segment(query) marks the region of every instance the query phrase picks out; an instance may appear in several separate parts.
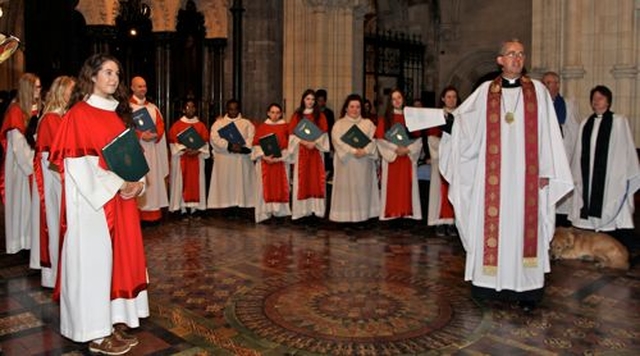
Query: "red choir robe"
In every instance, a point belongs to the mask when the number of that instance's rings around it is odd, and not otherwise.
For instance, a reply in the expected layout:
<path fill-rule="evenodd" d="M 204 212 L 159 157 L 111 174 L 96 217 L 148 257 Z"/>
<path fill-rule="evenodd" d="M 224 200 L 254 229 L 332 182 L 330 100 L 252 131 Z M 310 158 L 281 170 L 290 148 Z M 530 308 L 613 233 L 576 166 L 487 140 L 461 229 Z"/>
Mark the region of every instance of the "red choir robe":
<path fill-rule="evenodd" d="M 298 159 L 296 168 L 298 176 L 298 187 L 297 200 L 303 200 L 313 198 L 325 198 L 325 180 L 326 182 L 324 163 L 322 154 L 317 148 L 309 149 L 299 144 Z M 304 114 L 305 117 L 316 125 L 321 130 L 326 133 L 328 129 L 326 117 L 320 113 L 317 123 L 312 114 Z M 293 132 L 295 128 L 302 119 L 299 113 L 295 113 L 290 122 L 290 132 Z"/>
<path fill-rule="evenodd" d="M 257 177 L 261 180 L 262 185 L 263 197 L 265 203 L 289 203 L 289 186 L 285 164 L 283 161 L 270 164 L 261 159 L 261 177 Z M 275 134 L 277 138 L 279 146 L 282 152 L 288 148 L 289 128 L 286 124 L 271 124 L 263 123 L 258 127 L 254 137 L 253 146 L 260 146 L 259 142 L 260 138 L 271 134 Z"/>
<path fill-rule="evenodd" d="M 381 213 L 381 218 L 384 219 L 404 217 L 410 217 L 414 215 L 413 206 L 415 192 L 413 190 L 414 183 L 412 178 L 417 174 L 414 171 L 413 164 L 410 155 L 398 156 L 391 162 L 387 161 L 388 168 L 386 186 L 386 202 Z M 382 117 L 377 120 L 375 138 L 379 140 L 384 140 L 385 134 L 390 127 L 385 127 L 385 119 Z M 404 114 L 393 114 L 392 124 L 399 123 L 405 126 Z M 415 132 L 410 134 L 411 139 L 419 139 L 420 132 Z"/>
<path fill-rule="evenodd" d="M 143 246 L 139 215 L 136 199 L 124 199 L 117 193 L 103 205 L 104 214 L 111 237 L 113 253 L 113 260 L 111 290 L 111 299 L 123 298 L 128 299 L 135 298 L 139 293 L 147 288 L 146 262 Z M 85 102 L 78 102 L 69 112 L 62 124 L 51 148 L 50 162 L 59 167 L 63 182 L 66 178 L 64 159 L 94 156 L 99 157 L 98 164 L 100 169 L 108 171 L 106 163 L 102 155 L 102 148 L 125 130 L 124 124 L 115 112 L 104 110 L 91 106 Z M 69 214 L 70 210 L 67 197 L 64 208 L 67 231 L 75 230 L 72 225 L 77 224 L 82 225 L 84 221 L 77 221 Z M 61 246 L 63 246 L 67 237 L 61 238 Z M 60 283 L 56 283 L 57 290 Z M 62 255 L 61 260 L 66 257 Z"/>
<path fill-rule="evenodd" d="M 50 234 L 47 222 L 47 211 L 45 201 L 45 195 L 44 170 L 49 168 L 43 166 L 42 162 L 43 154 L 48 154 L 53 143 L 56 134 L 62 122 L 62 116 L 54 112 L 49 112 L 43 116 L 38 124 L 34 163 L 34 175 L 39 195 L 40 205 L 40 228 L 39 232 L 40 238 L 40 263 L 42 267 L 52 267 L 51 258 L 49 248 L 49 240 Z"/>
<path fill-rule="evenodd" d="M 441 178 L 438 180 L 432 179 L 431 183 L 436 184 L 439 180 L 440 184 L 439 189 L 434 191 L 439 192 L 439 205 L 435 207 L 436 211 L 438 212 L 435 217 L 437 222 L 450 221 L 454 219 L 454 212 L 453 207 L 448 198 L 449 184 L 446 180 L 442 178 L 439 172 L 439 168 L 437 164 L 435 165 L 432 164 L 432 176 L 436 174 Z M 438 127 L 434 127 L 426 130 L 427 137 L 432 136 L 438 138 L 438 142 L 442 135 L 442 130 Z M 432 162 L 437 162 L 439 158 L 439 150 L 435 149 L 435 157 L 432 157 Z M 433 172 L 434 168 L 436 172 Z M 435 199 L 435 197 L 429 199 Z"/>
<path fill-rule="evenodd" d="M 180 155 L 180 165 L 183 185 L 182 186 L 182 195 L 184 203 L 200 203 L 200 175 L 205 173 L 200 171 L 199 155 L 185 155 Z M 206 141 L 207 143 L 209 134 L 205 125 L 199 121 L 193 124 L 186 123 L 180 119 L 171 126 L 168 136 L 169 144 L 175 144 L 179 143 L 177 136 L 179 133 L 191 126 L 196 130 L 205 143 Z"/>

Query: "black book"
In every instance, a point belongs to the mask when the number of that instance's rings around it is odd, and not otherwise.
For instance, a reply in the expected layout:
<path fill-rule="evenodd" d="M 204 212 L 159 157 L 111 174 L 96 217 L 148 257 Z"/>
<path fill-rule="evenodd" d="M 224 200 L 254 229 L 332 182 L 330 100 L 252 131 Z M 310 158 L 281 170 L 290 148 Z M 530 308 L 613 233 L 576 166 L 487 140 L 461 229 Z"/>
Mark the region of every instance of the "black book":
<path fill-rule="evenodd" d="M 241 146 L 245 146 L 245 141 L 243 137 L 234 122 L 232 122 L 227 125 L 219 129 L 218 132 L 219 136 L 232 144 L 237 144 Z"/>
<path fill-rule="evenodd" d="M 189 149 L 198 150 L 207 143 L 202 138 L 198 133 L 193 126 L 190 126 L 178 133 L 177 136 L 178 141 Z"/>
<path fill-rule="evenodd" d="M 341 140 L 346 143 L 355 148 L 363 148 L 371 142 L 371 139 L 367 136 L 365 134 L 355 123 L 345 134 L 341 136 Z"/>
<path fill-rule="evenodd" d="M 398 146 L 409 146 L 412 142 L 408 134 L 407 130 L 405 126 L 399 123 L 395 123 L 390 129 L 386 131 L 385 135 L 385 139 L 390 142 Z"/>
<path fill-rule="evenodd" d="M 102 154 L 110 171 L 113 172 L 126 181 L 135 182 L 139 180 L 147 174 L 149 167 L 145 158 L 137 136 L 132 128 L 128 128 L 106 145 L 102 150 Z"/>
<path fill-rule="evenodd" d="M 276 158 L 282 157 L 282 153 L 278 143 L 277 136 L 273 133 L 259 138 L 259 143 L 263 151 L 265 156 L 272 156 Z"/>
<path fill-rule="evenodd" d="M 316 140 L 322 135 L 323 131 L 316 125 L 308 119 L 303 117 L 296 126 L 293 131 L 294 135 L 298 137 L 303 140 L 310 141 L 312 142 Z"/>
<path fill-rule="evenodd" d="M 146 131 L 150 130 L 155 133 L 157 131 L 156 126 L 152 118 L 147 109 L 143 107 L 137 110 L 132 113 L 132 117 L 133 121 L 136 126 L 137 130 Z"/>

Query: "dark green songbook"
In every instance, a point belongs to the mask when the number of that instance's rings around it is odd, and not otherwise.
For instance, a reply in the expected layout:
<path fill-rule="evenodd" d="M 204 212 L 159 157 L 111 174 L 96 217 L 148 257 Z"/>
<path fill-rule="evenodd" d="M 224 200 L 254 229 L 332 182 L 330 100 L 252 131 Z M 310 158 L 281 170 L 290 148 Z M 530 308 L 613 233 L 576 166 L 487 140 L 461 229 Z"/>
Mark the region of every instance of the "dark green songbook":
<path fill-rule="evenodd" d="M 102 154 L 110 171 L 113 172 L 126 181 L 135 182 L 143 178 L 150 169 L 145 158 L 137 136 L 132 128 L 128 128 L 115 138 L 102 149 Z"/>
<path fill-rule="evenodd" d="M 345 134 L 341 136 L 341 140 L 346 143 L 355 148 L 363 148 L 371 142 L 371 139 L 365 135 L 365 134 L 355 123 Z"/>
<path fill-rule="evenodd" d="M 296 126 L 293 132 L 295 136 L 299 137 L 300 139 L 312 142 L 316 140 L 322 135 L 323 131 L 316 125 L 312 122 L 306 118 L 302 118 Z"/>
<path fill-rule="evenodd" d="M 182 144 L 188 148 L 194 150 L 198 150 L 206 144 L 206 143 L 198 133 L 193 126 L 190 126 L 177 134 L 177 140 Z"/>
<path fill-rule="evenodd" d="M 263 151 L 265 156 L 271 156 L 275 158 L 282 157 L 282 153 L 276 135 L 272 133 L 259 138 L 259 143 Z"/>
<path fill-rule="evenodd" d="M 232 122 L 227 125 L 219 129 L 218 132 L 219 136 L 232 144 L 237 144 L 241 146 L 245 146 L 245 141 L 243 137 L 234 122 Z"/>
<path fill-rule="evenodd" d="M 137 130 L 146 131 L 150 130 L 155 133 L 157 132 L 156 126 L 148 110 L 144 107 L 133 112 L 132 115 L 133 121 L 136 126 Z"/>
<path fill-rule="evenodd" d="M 390 129 L 386 131 L 385 135 L 385 139 L 390 142 L 398 146 L 405 146 L 403 147 L 409 146 L 412 142 L 408 134 L 407 130 L 405 126 L 399 123 L 395 123 Z"/>

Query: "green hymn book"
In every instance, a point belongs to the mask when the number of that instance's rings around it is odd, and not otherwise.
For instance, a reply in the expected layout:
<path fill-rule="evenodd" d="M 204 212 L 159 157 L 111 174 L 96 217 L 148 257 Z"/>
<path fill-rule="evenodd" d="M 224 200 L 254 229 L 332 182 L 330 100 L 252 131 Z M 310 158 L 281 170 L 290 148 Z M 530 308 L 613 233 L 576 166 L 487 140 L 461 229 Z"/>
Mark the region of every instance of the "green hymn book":
<path fill-rule="evenodd" d="M 206 144 L 206 143 L 198 133 L 193 126 L 189 126 L 177 134 L 177 138 L 180 143 L 190 149 L 194 150 L 198 150 Z"/>
<path fill-rule="evenodd" d="M 355 123 L 345 134 L 341 136 L 341 140 L 346 143 L 355 148 L 363 148 L 371 142 L 371 139 L 365 135 L 365 134 Z"/>
<path fill-rule="evenodd" d="M 283 157 L 282 155 L 276 135 L 272 133 L 259 138 L 259 143 L 262 149 L 265 156 L 271 156 L 275 158 Z"/>
<path fill-rule="evenodd" d="M 405 146 L 403 147 L 409 146 L 412 142 L 408 134 L 405 126 L 399 123 L 395 123 L 385 134 L 385 139 L 390 142 L 398 146 Z"/>
<path fill-rule="evenodd" d="M 140 180 L 149 171 L 149 167 L 145 158 L 137 136 L 132 128 L 128 128 L 106 145 L 102 150 L 102 154 L 110 171 L 113 172 L 126 181 L 133 182 Z"/>
<path fill-rule="evenodd" d="M 317 140 L 321 136 L 323 132 L 320 128 L 312 122 L 306 118 L 302 118 L 296 126 L 293 131 L 294 135 L 304 140 L 313 142 Z"/>

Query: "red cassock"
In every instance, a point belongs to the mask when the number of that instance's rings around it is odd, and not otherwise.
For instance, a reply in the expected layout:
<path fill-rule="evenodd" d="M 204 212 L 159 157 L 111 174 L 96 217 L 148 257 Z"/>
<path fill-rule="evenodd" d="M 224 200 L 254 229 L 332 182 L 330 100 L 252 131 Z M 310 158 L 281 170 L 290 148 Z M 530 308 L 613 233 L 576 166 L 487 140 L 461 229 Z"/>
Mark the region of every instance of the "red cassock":
<path fill-rule="evenodd" d="M 284 162 L 278 162 L 270 164 L 261 159 L 261 170 L 262 174 L 261 178 L 262 182 L 263 198 L 266 203 L 284 203 L 289 202 L 289 185 L 287 177 L 286 167 Z M 262 123 L 257 129 L 254 139 L 253 146 L 259 145 L 259 139 L 270 134 L 275 134 L 277 138 L 280 149 L 283 150 L 288 147 L 289 126 L 285 124 L 272 124 Z"/>
<path fill-rule="evenodd" d="M 298 160 L 298 200 L 304 200 L 310 198 L 325 198 L 325 170 L 324 163 L 321 152 L 315 148 L 309 149 L 302 145 L 299 145 Z M 322 132 L 327 132 L 328 128 L 326 117 L 321 112 L 317 120 L 315 120 L 313 114 L 304 114 L 305 117 L 316 125 Z M 289 127 L 292 133 L 295 128 L 302 119 L 298 113 L 293 115 Z"/>
<path fill-rule="evenodd" d="M 199 185 L 200 174 L 199 169 L 199 155 L 188 155 L 184 154 L 180 157 L 181 171 L 183 182 L 183 199 L 185 203 L 200 202 Z M 207 142 L 209 138 L 209 134 L 205 125 L 199 121 L 194 124 L 190 124 L 179 120 L 171 126 L 168 136 L 169 143 L 179 143 L 177 137 L 178 134 L 190 126 L 192 126 L 205 142 Z"/>
<path fill-rule="evenodd" d="M 113 257 L 111 289 L 111 299 L 123 298 L 132 299 L 147 288 L 146 259 L 144 253 L 138 208 L 136 199 L 123 199 L 117 192 L 103 207 L 105 217 L 111 238 Z M 51 148 L 50 162 L 59 168 L 64 183 L 64 159 L 92 156 L 99 157 L 99 167 L 109 170 L 102 155 L 102 148 L 126 129 L 124 124 L 115 112 L 95 108 L 84 102 L 78 102 L 68 113 L 62 123 Z M 54 293 L 54 297 L 59 297 L 60 278 L 64 277 L 59 274 Z M 82 220 L 73 222 L 71 217 L 65 217 L 67 226 L 72 223 L 83 224 Z M 64 243 L 63 233 L 61 233 L 61 247 Z M 65 206 L 61 211 L 65 212 Z"/>
<path fill-rule="evenodd" d="M 388 162 L 387 188 L 386 205 L 384 215 L 386 217 L 400 217 L 413 215 L 412 198 L 412 163 L 409 156 L 399 156 L 392 162 Z M 383 139 L 387 129 L 390 129 L 385 126 L 385 119 L 382 117 L 378 119 L 375 136 L 376 139 Z M 405 125 L 404 115 L 400 114 L 393 114 L 393 124 L 398 123 Z M 419 137 L 419 132 L 410 134 L 413 139 Z"/>
<path fill-rule="evenodd" d="M 441 179 L 440 194 L 440 212 L 439 219 L 450 219 L 454 218 L 454 212 L 453 207 L 448 198 L 449 183 L 445 179 Z M 442 137 L 442 130 L 438 127 L 435 127 L 427 129 L 427 136 L 431 136 Z M 435 169 L 439 169 L 436 166 Z M 434 169 L 434 167 L 431 168 Z"/>
<path fill-rule="evenodd" d="M 40 120 L 38 126 L 34 162 L 34 175 L 39 195 L 40 205 L 40 262 L 42 267 L 51 267 L 51 262 L 49 250 L 49 235 L 46 217 L 45 194 L 44 180 L 42 162 L 42 156 L 44 152 L 49 152 L 54 140 L 56 134 L 62 122 L 62 116 L 57 113 L 51 112 L 44 115 Z"/>
<path fill-rule="evenodd" d="M 13 129 L 17 129 L 24 135 L 26 131 L 26 122 L 22 111 L 17 103 L 13 103 L 7 108 L 0 132 L 0 143 L 6 156 L 8 142 L 7 141 L 7 133 Z M 2 157 L 0 167 L 0 192 L 3 204 L 5 203 L 5 176 L 4 157 Z"/>

